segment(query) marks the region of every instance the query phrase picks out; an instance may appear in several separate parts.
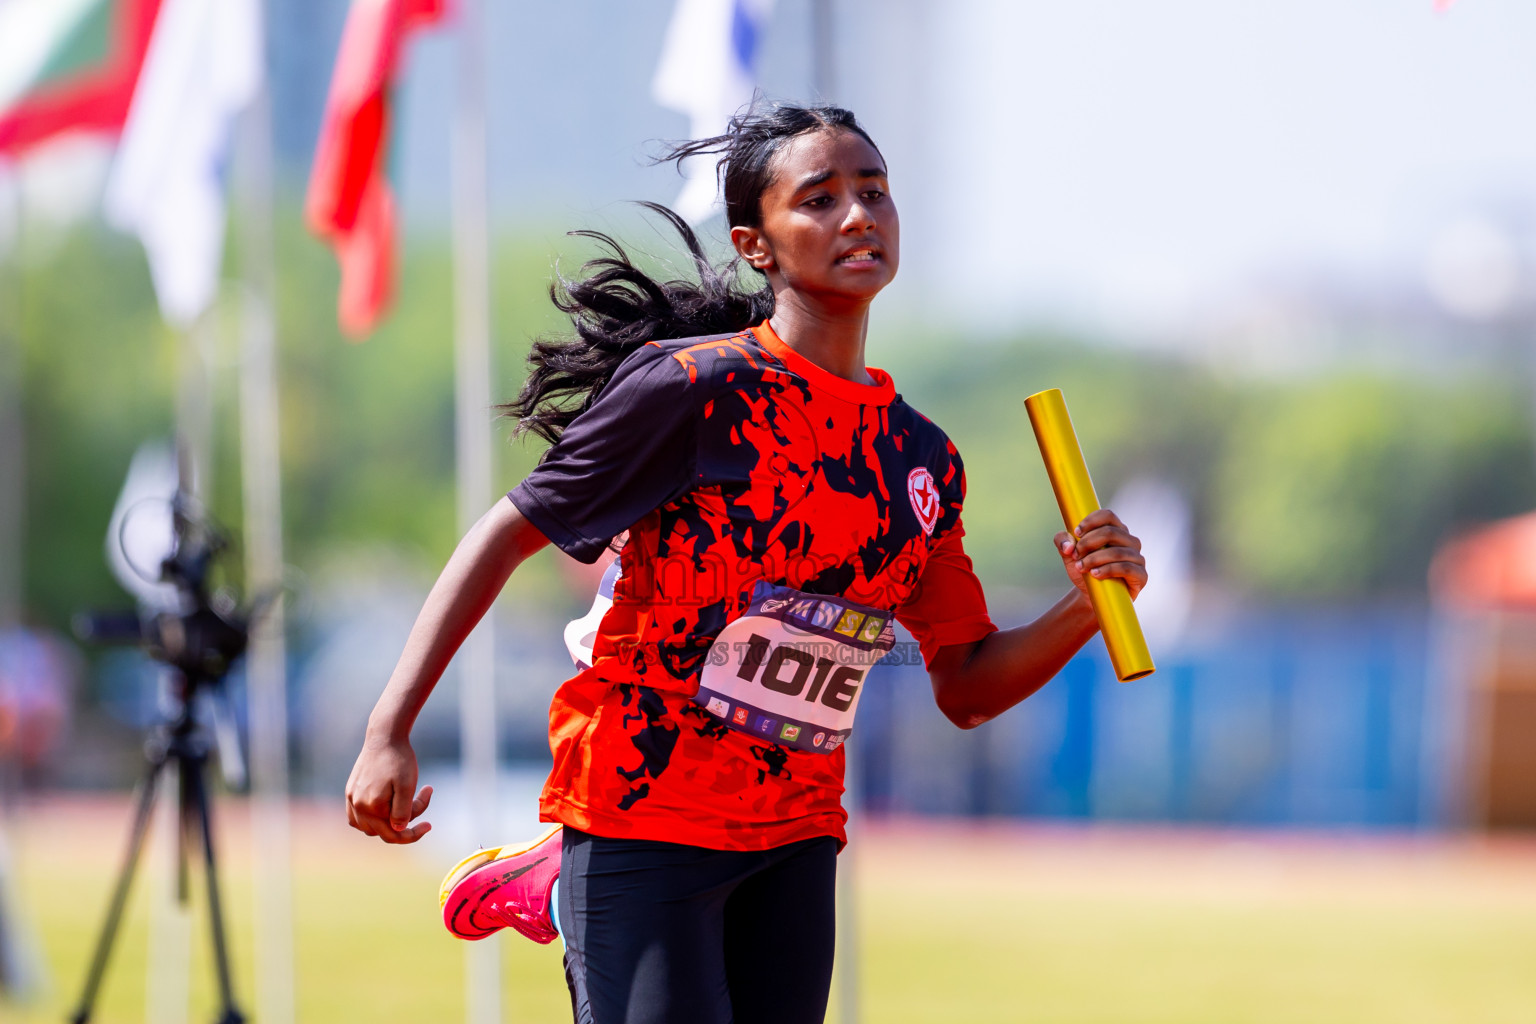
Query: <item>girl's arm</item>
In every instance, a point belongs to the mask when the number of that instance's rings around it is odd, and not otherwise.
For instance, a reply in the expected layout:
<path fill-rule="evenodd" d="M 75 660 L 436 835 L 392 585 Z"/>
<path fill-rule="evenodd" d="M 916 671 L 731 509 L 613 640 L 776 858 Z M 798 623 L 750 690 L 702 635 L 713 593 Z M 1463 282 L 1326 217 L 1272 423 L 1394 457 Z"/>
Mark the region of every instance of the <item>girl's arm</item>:
<path fill-rule="evenodd" d="M 417 715 L 457 649 L 492 604 L 516 566 L 549 542 L 508 499 L 501 499 L 465 534 L 430 592 L 410 634 L 402 654 L 369 719 L 364 745 L 346 786 L 347 818 L 353 827 L 391 843 L 412 843 L 430 830 L 430 823 L 408 824 L 426 809 L 432 792 L 429 786 L 416 793 L 417 762 L 408 737 Z"/>
<path fill-rule="evenodd" d="M 1074 535 L 1062 531 L 1054 540 L 1075 589 L 1035 621 L 1021 627 L 995 632 L 974 643 L 942 646 L 928 667 L 938 708 L 958 726 L 968 729 L 982 724 L 1033 694 L 1056 674 L 1099 628 L 1089 600 L 1084 575 L 1124 579 L 1134 599 L 1148 580 L 1139 542 L 1111 510 L 1098 510 L 1083 520 Z"/>

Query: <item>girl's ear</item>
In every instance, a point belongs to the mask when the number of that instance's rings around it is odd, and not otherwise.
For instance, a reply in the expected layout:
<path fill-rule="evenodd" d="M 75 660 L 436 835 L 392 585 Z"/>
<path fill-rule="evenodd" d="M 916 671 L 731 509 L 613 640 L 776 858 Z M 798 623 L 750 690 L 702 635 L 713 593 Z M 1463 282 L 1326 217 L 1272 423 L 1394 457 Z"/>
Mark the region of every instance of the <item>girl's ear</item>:
<path fill-rule="evenodd" d="M 766 272 L 774 267 L 774 260 L 767 242 L 760 229 L 746 226 L 738 226 L 731 229 L 730 236 L 733 245 L 742 259 L 755 269 Z"/>

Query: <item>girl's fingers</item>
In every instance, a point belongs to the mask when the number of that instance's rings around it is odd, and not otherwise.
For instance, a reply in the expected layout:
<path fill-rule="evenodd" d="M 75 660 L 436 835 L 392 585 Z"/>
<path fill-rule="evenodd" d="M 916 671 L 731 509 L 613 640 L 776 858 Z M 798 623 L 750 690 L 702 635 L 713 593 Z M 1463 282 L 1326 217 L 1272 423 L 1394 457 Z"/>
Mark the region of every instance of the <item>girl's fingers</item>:
<path fill-rule="evenodd" d="M 1083 555 L 1079 561 L 1085 569 L 1090 569 L 1121 562 L 1145 566 L 1145 558 L 1136 550 L 1125 547 L 1105 547 Z"/>
<path fill-rule="evenodd" d="M 1084 518 L 1072 534 L 1061 533 L 1056 536 L 1056 544 L 1075 583 L 1081 588 L 1083 576 L 1097 579 L 1121 579 L 1127 584 L 1133 598 L 1146 584 L 1147 572 L 1139 538 L 1132 535 L 1112 509 L 1099 509 Z"/>
<path fill-rule="evenodd" d="M 428 808 L 433 791 L 431 786 L 424 786 L 416 796 L 411 807 L 411 818 L 414 819 L 424 812 Z"/>
<path fill-rule="evenodd" d="M 1085 534 L 1077 543 L 1077 548 L 1084 553 L 1111 546 L 1129 548 L 1139 551 L 1141 547 L 1141 541 L 1122 527 L 1102 527 Z"/>
<path fill-rule="evenodd" d="M 415 770 L 408 773 L 402 772 L 396 775 L 389 784 L 390 788 L 390 796 L 384 808 L 391 826 L 397 832 L 402 831 L 406 828 L 414 814 L 412 807 L 416 798 L 412 796 L 416 792 L 415 785 L 416 779 Z"/>
<path fill-rule="evenodd" d="M 347 801 L 347 820 L 352 827 L 369 835 L 375 835 L 373 828 L 383 820 L 381 815 L 374 812 L 368 801 L 349 797 Z"/>
<path fill-rule="evenodd" d="M 1112 562 L 1089 570 L 1089 574 L 1095 578 L 1118 578 L 1144 580 L 1146 576 L 1146 570 L 1144 565 L 1126 562 Z"/>
<path fill-rule="evenodd" d="M 365 826 L 364 831 L 390 844 L 398 844 L 414 842 L 430 829 L 429 823 L 423 822 L 405 829 L 397 829 L 389 822 L 381 818 L 364 815 L 360 818 Z"/>
<path fill-rule="evenodd" d="M 376 835 L 385 842 L 396 845 L 414 843 L 429 831 L 432 827 L 430 823 L 423 821 L 404 829 L 395 829 L 390 826 L 382 827 Z"/>
<path fill-rule="evenodd" d="M 1074 532 L 1076 536 L 1085 538 L 1087 534 L 1096 529 L 1107 526 L 1123 529 L 1125 525 L 1111 509 L 1099 509 L 1085 517 L 1079 524 Z"/>
<path fill-rule="evenodd" d="M 369 836 L 374 836 L 384 839 L 387 843 L 394 831 L 390 828 L 388 822 L 381 818 L 364 812 L 358 812 L 355 827 Z"/>

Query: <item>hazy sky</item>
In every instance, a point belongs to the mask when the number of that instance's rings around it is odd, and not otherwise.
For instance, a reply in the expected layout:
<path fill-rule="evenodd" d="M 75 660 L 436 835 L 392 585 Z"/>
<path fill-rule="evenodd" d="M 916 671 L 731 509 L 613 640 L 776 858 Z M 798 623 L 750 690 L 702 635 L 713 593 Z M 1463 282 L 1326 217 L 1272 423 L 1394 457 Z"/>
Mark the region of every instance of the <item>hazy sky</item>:
<path fill-rule="evenodd" d="M 873 4 L 838 3 L 839 99 L 858 111 L 888 154 L 904 222 L 904 266 L 894 303 L 993 325 L 1042 315 L 1129 327 L 1170 322 L 1255 278 L 1300 274 L 1350 281 L 1417 280 L 1428 248 L 1458 216 L 1536 211 L 1536 4 L 1526 0 L 1464 0 L 1442 15 L 1426 0 L 899 0 Z M 684 132 L 683 117 L 656 107 L 648 93 L 671 1 L 491 3 L 493 166 L 498 211 L 506 218 L 555 228 L 624 219 L 621 199 L 674 197 L 671 172 L 642 165 L 646 141 Z M 445 117 L 452 71 L 452 44 L 445 34 L 418 45 L 404 97 L 406 206 L 422 219 L 439 217 L 447 178 Z M 809 97 L 807 0 L 780 0 L 764 45 L 763 82 L 770 96 Z"/>
<path fill-rule="evenodd" d="M 931 178 L 941 290 L 952 297 L 981 268 L 1011 267 L 1020 286 L 1010 302 L 1103 311 L 1170 308 L 1255 273 L 1291 270 L 1371 276 L 1416 273 L 1426 247 L 1447 221 L 1495 203 L 1525 205 L 1536 195 L 1536 5 L 1524 0 L 1463 0 L 1447 14 L 1435 15 L 1428 0 L 1075 0 L 1071 3 L 965 0 L 941 26 L 935 101 L 954 118 L 932 118 L 942 143 L 931 148 L 943 170 Z"/>
<path fill-rule="evenodd" d="M 1536 297 L 1536 1 L 1460 0 L 1445 14 L 1423 0 L 835 0 L 839 101 L 856 110 L 886 152 L 903 218 L 903 269 L 881 310 L 991 328 L 1050 318 L 1126 334 L 1179 332 L 1215 308 L 1274 287 L 1400 295 L 1419 290 L 1431 262 L 1474 305 L 1497 306 L 1500 275 Z M 546 232 L 552 253 L 570 227 L 635 228 L 629 199 L 673 200 L 679 183 L 671 168 L 646 166 L 654 141 L 684 134 L 685 118 L 655 105 L 649 90 L 674 0 L 487 0 L 491 180 L 497 219 Z M 407 220 L 418 227 L 446 231 L 455 44 L 452 25 L 421 35 L 408 50 L 393 157 Z M 293 180 L 305 177 L 346 0 L 268 0 L 280 158 Z M 810 0 L 778 0 L 764 41 L 759 77 L 772 98 L 811 99 Z M 38 171 L 28 197 L 43 206 L 53 193 L 85 193 L 57 160 Z"/>

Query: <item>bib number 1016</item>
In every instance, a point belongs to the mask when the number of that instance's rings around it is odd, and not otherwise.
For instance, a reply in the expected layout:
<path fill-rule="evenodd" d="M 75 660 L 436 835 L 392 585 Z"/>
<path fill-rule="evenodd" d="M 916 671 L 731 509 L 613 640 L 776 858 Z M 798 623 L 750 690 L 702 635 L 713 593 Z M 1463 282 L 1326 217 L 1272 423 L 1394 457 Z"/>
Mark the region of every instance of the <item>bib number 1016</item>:
<path fill-rule="evenodd" d="M 819 703 L 837 712 L 847 712 L 852 705 L 867 669 L 838 663 L 828 657 L 821 657 L 793 643 L 774 646 L 767 637 L 754 633 L 749 636 L 737 677 L 748 682 L 755 680 L 766 689 L 792 697 L 802 696 L 806 702 Z"/>

